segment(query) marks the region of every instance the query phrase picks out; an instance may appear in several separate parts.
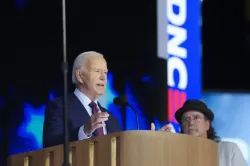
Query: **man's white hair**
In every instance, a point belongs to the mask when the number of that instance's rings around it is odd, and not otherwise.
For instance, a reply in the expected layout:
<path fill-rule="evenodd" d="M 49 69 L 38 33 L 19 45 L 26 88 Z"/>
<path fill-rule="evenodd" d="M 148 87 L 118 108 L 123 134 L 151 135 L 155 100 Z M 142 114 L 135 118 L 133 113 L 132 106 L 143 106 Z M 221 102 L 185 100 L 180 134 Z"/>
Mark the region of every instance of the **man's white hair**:
<path fill-rule="evenodd" d="M 88 52 L 84 52 L 77 56 L 77 57 L 74 62 L 72 72 L 72 83 L 77 85 L 79 82 L 76 76 L 76 71 L 77 69 L 81 69 L 85 66 L 83 65 L 87 63 L 83 62 L 86 60 L 86 57 L 91 56 L 103 56 L 102 54 L 94 51 L 86 51 Z"/>

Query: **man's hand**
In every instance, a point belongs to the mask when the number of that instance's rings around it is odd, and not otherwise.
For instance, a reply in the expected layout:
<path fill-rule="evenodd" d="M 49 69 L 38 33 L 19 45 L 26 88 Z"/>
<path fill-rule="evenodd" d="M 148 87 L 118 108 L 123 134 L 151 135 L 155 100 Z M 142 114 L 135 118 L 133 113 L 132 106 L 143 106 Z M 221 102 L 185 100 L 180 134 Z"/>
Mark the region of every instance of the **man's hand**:
<path fill-rule="evenodd" d="M 174 131 L 173 127 L 169 124 L 165 125 L 158 131 L 169 132 L 174 132 Z M 151 123 L 151 131 L 155 131 L 155 127 L 154 123 Z"/>
<path fill-rule="evenodd" d="M 88 136 L 92 134 L 97 128 L 103 127 L 103 125 L 102 121 L 107 121 L 109 116 L 110 115 L 106 112 L 99 112 L 97 113 L 92 115 L 89 120 L 87 124 L 84 127 L 84 133 Z"/>

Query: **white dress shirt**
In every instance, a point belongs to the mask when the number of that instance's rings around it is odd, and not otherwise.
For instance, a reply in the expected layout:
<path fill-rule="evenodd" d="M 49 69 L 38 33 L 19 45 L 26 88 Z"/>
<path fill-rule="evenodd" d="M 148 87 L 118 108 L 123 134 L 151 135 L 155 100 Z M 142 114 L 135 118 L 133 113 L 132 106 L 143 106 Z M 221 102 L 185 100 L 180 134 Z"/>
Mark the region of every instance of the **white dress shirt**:
<path fill-rule="evenodd" d="M 83 105 L 90 116 L 92 115 L 92 109 L 89 105 L 91 102 L 91 100 L 85 95 L 77 89 L 75 89 L 74 93 L 76 96 L 80 101 Z M 78 140 L 82 140 L 90 138 L 91 136 L 88 137 L 84 132 L 84 125 L 80 127 L 78 134 Z M 102 122 L 103 124 L 103 130 L 105 136 L 107 133 L 106 127 L 104 122 Z M 101 111 L 97 103 L 97 99 L 96 101 L 93 101 L 97 104 L 97 108 L 100 110 L 98 111 Z M 84 109 L 83 111 L 85 111 Z"/>
<path fill-rule="evenodd" d="M 231 142 L 221 141 L 219 144 L 219 166 L 247 166 L 247 163 L 242 154 L 240 149 L 237 144 Z"/>

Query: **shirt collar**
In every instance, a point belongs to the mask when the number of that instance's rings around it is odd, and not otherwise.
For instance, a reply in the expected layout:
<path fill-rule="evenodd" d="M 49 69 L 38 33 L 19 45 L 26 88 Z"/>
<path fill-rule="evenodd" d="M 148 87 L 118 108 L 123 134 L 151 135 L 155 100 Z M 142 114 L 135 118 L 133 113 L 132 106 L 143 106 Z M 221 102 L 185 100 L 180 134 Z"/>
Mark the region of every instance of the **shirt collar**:
<path fill-rule="evenodd" d="M 76 88 L 74 92 L 74 93 L 84 106 L 89 106 L 89 103 L 93 102 L 86 96 L 86 95 L 81 92 Z M 93 101 L 97 104 L 97 100 Z"/>

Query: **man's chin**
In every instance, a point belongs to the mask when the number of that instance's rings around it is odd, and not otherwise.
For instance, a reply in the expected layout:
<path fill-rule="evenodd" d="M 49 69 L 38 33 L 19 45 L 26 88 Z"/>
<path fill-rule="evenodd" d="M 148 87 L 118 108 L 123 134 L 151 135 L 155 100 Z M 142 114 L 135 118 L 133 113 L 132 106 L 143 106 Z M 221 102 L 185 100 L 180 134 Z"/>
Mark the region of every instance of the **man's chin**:
<path fill-rule="evenodd" d="M 104 91 L 99 91 L 96 93 L 98 97 L 102 96 L 104 93 Z"/>
<path fill-rule="evenodd" d="M 187 135 L 199 136 L 199 133 L 196 131 L 192 131 L 187 133 L 189 134 Z"/>

